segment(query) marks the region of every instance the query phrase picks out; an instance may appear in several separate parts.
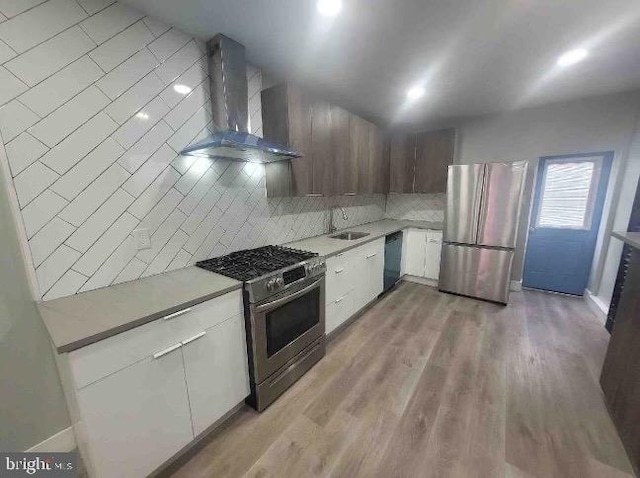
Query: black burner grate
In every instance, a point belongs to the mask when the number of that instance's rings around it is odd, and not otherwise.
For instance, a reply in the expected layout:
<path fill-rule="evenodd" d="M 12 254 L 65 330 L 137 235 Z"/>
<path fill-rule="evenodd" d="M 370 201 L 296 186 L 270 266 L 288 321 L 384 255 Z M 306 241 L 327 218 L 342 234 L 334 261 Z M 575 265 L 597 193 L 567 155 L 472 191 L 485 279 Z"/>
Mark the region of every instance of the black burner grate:
<path fill-rule="evenodd" d="M 318 254 L 289 248 L 281 246 L 265 246 L 259 248 L 239 251 L 223 256 L 198 262 L 195 266 L 241 281 L 248 281 L 264 275 L 302 262 L 318 255 Z"/>

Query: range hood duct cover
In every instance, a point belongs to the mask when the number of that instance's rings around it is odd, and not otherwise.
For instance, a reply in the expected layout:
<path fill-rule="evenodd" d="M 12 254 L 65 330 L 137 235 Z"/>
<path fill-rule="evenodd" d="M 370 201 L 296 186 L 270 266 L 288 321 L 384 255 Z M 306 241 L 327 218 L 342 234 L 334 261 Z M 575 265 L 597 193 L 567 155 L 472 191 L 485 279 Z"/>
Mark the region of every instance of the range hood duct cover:
<path fill-rule="evenodd" d="M 263 163 L 278 161 L 301 157 L 299 153 L 285 146 L 271 142 L 249 133 L 248 126 L 248 87 L 245 46 L 219 33 L 207 43 L 208 61 L 213 119 L 215 126 L 221 129 L 195 144 L 184 149 L 181 154 L 204 157 Z"/>

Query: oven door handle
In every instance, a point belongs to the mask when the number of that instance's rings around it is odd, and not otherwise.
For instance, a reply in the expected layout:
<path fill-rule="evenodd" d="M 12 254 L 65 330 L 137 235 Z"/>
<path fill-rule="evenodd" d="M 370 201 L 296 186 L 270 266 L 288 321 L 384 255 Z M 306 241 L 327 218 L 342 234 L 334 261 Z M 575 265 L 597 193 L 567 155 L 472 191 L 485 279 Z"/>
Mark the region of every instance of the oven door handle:
<path fill-rule="evenodd" d="M 281 305 L 289 302 L 298 298 L 299 297 L 304 295 L 310 291 L 315 288 L 321 283 L 322 279 L 316 281 L 310 285 L 292 294 L 277 300 L 264 304 L 260 306 L 256 307 L 256 312 L 259 313 L 269 309 L 272 309 Z"/>

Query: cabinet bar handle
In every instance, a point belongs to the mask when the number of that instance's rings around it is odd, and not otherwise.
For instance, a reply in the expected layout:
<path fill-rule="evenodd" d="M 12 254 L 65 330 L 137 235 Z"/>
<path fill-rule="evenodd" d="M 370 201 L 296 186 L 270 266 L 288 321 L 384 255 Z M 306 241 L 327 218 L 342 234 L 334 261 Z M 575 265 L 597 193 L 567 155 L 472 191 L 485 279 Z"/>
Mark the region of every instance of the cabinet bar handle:
<path fill-rule="evenodd" d="M 335 270 L 335 273 L 338 274 L 343 272 L 344 270 L 344 268 L 339 268 Z"/>
<path fill-rule="evenodd" d="M 305 195 L 307 197 L 323 197 L 324 195 L 320 193 L 310 193 Z"/>
<path fill-rule="evenodd" d="M 348 193 L 344 193 L 345 196 L 355 196 L 356 194 L 355 192 L 352 192 Z"/>
<path fill-rule="evenodd" d="M 182 347 L 183 345 L 182 343 L 178 343 L 174 345 L 169 347 L 168 348 L 154 354 L 153 355 L 153 359 L 157 359 L 178 349 Z"/>
<path fill-rule="evenodd" d="M 177 317 L 187 313 L 191 311 L 193 309 L 189 308 L 188 308 L 181 310 L 163 317 L 163 320 L 169 320 Z"/>
<path fill-rule="evenodd" d="M 377 255 L 377 253 L 374 253 L 367 255 L 366 258 L 369 259 Z"/>
<path fill-rule="evenodd" d="M 341 298 L 335 300 L 335 303 L 338 303 L 344 300 L 345 297 L 341 297 Z"/>
<path fill-rule="evenodd" d="M 202 331 L 194 336 L 186 339 L 183 342 L 182 340 L 182 345 L 186 345 L 196 340 L 205 336 L 206 335 L 206 331 Z"/>

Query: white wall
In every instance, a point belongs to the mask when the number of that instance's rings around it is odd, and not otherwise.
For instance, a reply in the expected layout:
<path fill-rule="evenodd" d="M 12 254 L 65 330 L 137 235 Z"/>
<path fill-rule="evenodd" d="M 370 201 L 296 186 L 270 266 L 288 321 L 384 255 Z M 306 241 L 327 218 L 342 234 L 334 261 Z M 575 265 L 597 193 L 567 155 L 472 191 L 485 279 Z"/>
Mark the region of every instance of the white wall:
<path fill-rule="evenodd" d="M 549 155 L 611 151 L 615 152 L 614 161 L 602 223 L 593 265 L 590 290 L 597 294 L 601 283 L 608 284 L 615 279 L 619 249 L 614 245 L 612 250 L 609 235 L 616 217 L 616 228 L 626 229 L 625 208 L 630 208 L 629 199 L 635 192 L 634 174 L 637 182 L 637 166 L 626 169 L 631 141 L 634 134 L 640 103 L 640 91 L 594 97 L 464 120 L 458 126 L 458 142 L 456 152 L 456 162 L 464 164 L 477 162 L 526 160 L 530 162 L 530 173 L 536 170 L 538 157 Z M 521 280 L 526 237 L 533 185 L 533 174 L 529 175 L 523 208 L 524 213 L 519 230 L 519 238 L 513 280 Z M 639 152 L 629 161 L 635 165 L 640 158 Z M 602 274 L 606 257 L 608 265 L 604 279 Z"/>
<path fill-rule="evenodd" d="M 113 0 L 50 0 L 42 2 L 0 2 L 0 129 L 5 141 L 11 178 L 10 185 L 19 200 L 21 227 L 29 241 L 31 275 L 37 277 L 37 298 L 51 299 L 181 267 L 238 249 L 291 241 L 326 232 L 326 209 L 336 202 L 350 209 L 347 226 L 375 220 L 384 217 L 384 195 L 343 198 L 308 198 L 266 199 L 264 166 L 220 160 L 198 159 L 177 154 L 186 146 L 213 131 L 205 46 L 194 38 Z M 252 132 L 262 135 L 261 71 L 249 67 L 249 109 Z M 152 248 L 137 252 L 131 232 L 139 228 L 149 229 Z M 174 91 L 176 85 L 188 86 L 192 91 L 185 95 Z"/>

